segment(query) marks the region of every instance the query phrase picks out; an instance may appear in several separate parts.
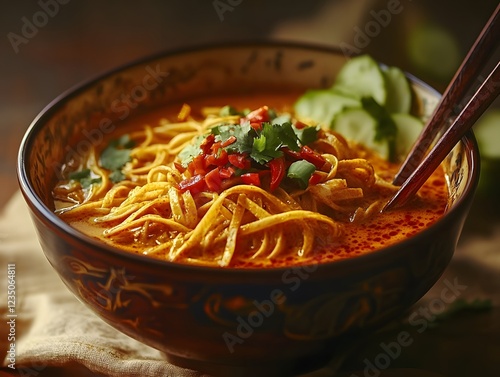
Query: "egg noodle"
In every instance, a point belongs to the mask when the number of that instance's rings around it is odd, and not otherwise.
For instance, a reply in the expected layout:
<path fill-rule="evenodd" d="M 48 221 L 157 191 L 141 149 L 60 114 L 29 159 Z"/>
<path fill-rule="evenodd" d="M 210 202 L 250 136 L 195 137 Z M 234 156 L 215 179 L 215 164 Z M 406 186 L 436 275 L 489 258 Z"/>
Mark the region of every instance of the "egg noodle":
<path fill-rule="evenodd" d="M 219 109 L 203 108 L 205 118 L 200 121 L 189 115 L 189 107 L 183 107 L 183 112 L 175 122 L 163 118 L 155 128 L 148 125 L 128 135 L 135 146 L 130 150 L 130 159 L 122 168 L 123 179 L 114 183 L 109 170 L 99 164 L 99 151 L 96 147 L 78 163 L 80 169 L 89 169 L 94 180 L 86 189 L 73 180 L 62 181 L 54 188 L 54 196 L 59 205 L 57 214 L 68 222 L 89 221 L 101 230 L 100 239 L 119 248 L 177 262 L 221 266 L 243 265 L 257 262 L 264 266 L 276 258 L 287 259 L 303 262 L 314 260 L 316 252 L 342 238 L 342 220 L 351 222 L 364 221 L 379 211 L 395 188 L 377 177 L 371 164 L 364 158 L 365 152 L 347 142 L 343 137 L 331 131 L 319 130 L 317 139 L 310 144 L 311 149 L 325 160 L 325 164 L 314 172 L 316 181 L 304 188 L 282 185 L 271 191 L 263 173 L 263 185 L 242 183 L 236 175 L 230 178 L 238 182 L 214 191 L 181 189 L 183 182 L 192 182 L 196 172 L 180 165 L 179 154 L 200 135 L 206 135 L 215 126 L 221 124 L 239 124 L 244 115 L 219 116 Z"/>

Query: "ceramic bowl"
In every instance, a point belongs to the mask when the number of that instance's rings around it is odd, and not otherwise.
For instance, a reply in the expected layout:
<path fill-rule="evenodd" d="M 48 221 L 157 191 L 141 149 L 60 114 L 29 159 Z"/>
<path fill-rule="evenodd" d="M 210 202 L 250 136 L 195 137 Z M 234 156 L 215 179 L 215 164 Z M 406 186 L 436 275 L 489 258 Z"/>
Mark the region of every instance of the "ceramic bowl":
<path fill-rule="evenodd" d="M 400 243 L 366 255 L 330 263 L 298 267 L 266 269 L 239 269 L 202 267 L 171 263 L 125 252 L 101 243 L 78 232 L 54 214 L 51 193 L 62 163 L 72 153 L 80 153 L 115 128 L 121 119 L 173 101 L 186 101 L 195 96 L 209 96 L 215 93 L 234 93 L 263 88 L 318 88 L 330 86 L 346 57 L 336 49 L 286 43 L 250 43 L 204 47 L 164 53 L 120 68 L 71 90 L 54 100 L 34 121 L 23 139 L 19 154 L 18 173 L 22 192 L 29 206 L 42 248 L 48 260 L 70 290 L 102 319 L 127 335 L 164 352 L 168 361 L 199 370 L 241 370 L 253 375 L 265 370 L 275 375 L 303 368 L 331 354 L 342 337 L 367 332 L 382 325 L 407 309 L 427 292 L 440 276 L 451 259 L 472 199 L 478 179 L 478 149 L 472 133 L 464 137 L 443 163 L 450 185 L 450 205 L 446 215 L 428 229 Z M 422 116 L 428 117 L 439 100 L 437 92 L 416 79 L 411 78 Z"/>

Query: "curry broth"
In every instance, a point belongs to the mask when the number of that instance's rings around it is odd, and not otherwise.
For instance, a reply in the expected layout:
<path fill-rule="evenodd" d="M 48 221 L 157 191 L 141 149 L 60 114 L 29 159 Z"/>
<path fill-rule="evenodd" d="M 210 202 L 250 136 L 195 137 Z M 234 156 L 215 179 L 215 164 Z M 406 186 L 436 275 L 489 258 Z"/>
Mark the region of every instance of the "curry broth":
<path fill-rule="evenodd" d="M 433 174 L 421 189 L 417 197 L 402 208 L 379 214 L 362 223 L 354 223 L 342 219 L 343 234 L 338 241 L 321 250 L 316 250 L 314 260 L 321 262 L 326 262 L 338 260 L 369 253 L 381 248 L 397 243 L 410 237 L 430 226 L 444 214 L 448 201 L 448 189 L 446 179 L 441 166 Z M 296 99 L 301 94 L 298 92 L 272 93 L 254 95 L 250 94 L 234 96 L 218 96 L 207 98 L 194 99 L 188 103 L 193 110 L 192 114 L 196 119 L 201 117 L 200 108 L 205 107 L 220 107 L 229 104 L 239 109 L 249 108 L 254 109 L 266 105 L 281 112 L 290 112 Z M 175 119 L 182 103 L 166 107 L 148 113 L 128 119 L 120 126 L 118 131 L 111 135 L 110 140 L 147 124 L 153 127 L 163 118 Z M 75 217 L 70 223 L 70 225 L 85 234 L 109 244 L 108 238 L 102 235 L 105 228 L 95 223 L 92 218 Z M 398 166 L 371 154 L 367 150 L 367 157 L 378 176 L 390 181 L 397 171 Z M 242 262 L 231 267 L 277 267 L 304 263 L 299 256 L 288 256 L 281 259 L 276 259 L 265 265 L 259 262 Z M 142 253 L 142 248 L 138 243 L 122 247 L 132 252 Z M 164 254 L 153 257 L 165 258 Z M 103 145 L 108 144 L 104 140 Z"/>

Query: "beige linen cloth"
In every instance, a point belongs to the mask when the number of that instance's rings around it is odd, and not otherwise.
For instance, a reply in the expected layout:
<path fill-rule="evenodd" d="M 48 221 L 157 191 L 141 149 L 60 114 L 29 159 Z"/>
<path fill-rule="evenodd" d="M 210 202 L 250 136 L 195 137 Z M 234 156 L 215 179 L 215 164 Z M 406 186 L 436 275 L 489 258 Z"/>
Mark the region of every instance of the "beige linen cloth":
<path fill-rule="evenodd" d="M 200 373 L 176 367 L 164 361 L 160 352 L 134 340 L 107 325 L 76 299 L 65 287 L 44 257 L 40 247 L 25 202 L 18 192 L 6 206 L 0 219 L 0 255 L 1 297 L 5 297 L 7 264 L 15 262 L 17 283 L 16 302 L 16 368 L 42 368 L 47 366 L 64 368 L 73 365 L 83 366 L 93 372 L 107 376 L 204 376 Z M 491 298 L 496 311 L 478 317 L 481 324 L 458 326 L 459 330 L 445 330 L 441 338 L 429 330 L 418 336 L 421 340 L 428 334 L 431 343 L 441 342 L 445 345 L 450 336 L 462 344 L 471 341 L 470 347 L 476 349 L 474 342 L 483 346 L 485 341 L 492 355 L 500 355 L 500 320 L 498 314 L 500 283 L 500 226 L 496 225 L 485 234 L 470 238 L 460 246 L 449 269 L 445 275 L 415 308 L 426 307 L 436 311 L 441 308 L 426 305 L 442 295 L 444 287 L 451 284 L 459 284 L 454 298 Z M 425 342 L 419 341 L 421 345 L 407 347 L 396 360 L 392 361 L 391 368 L 407 360 L 412 363 L 410 355 L 418 355 L 421 348 L 428 348 Z M 437 376 L 441 374 L 411 373 L 407 369 L 402 375 Z M 0 341 L 5 356 L 7 337 L 2 333 Z M 325 376 L 333 375 L 333 370 L 326 368 L 316 375 Z M 7 302 L 1 301 L 0 310 L 5 318 Z M 367 348 L 357 348 L 357 355 L 363 355 Z M 441 359 L 447 357 L 446 352 L 437 351 Z M 492 360 L 481 360 L 483 364 L 496 360 L 498 356 L 492 356 Z M 336 361 L 330 367 L 334 370 L 340 362 Z M 377 349 L 381 343 L 378 339 L 373 345 Z M 500 368 L 498 361 L 492 368 Z M 8 363 L 7 358 L 4 362 L 4 371 Z M 431 366 L 423 365 L 428 371 Z M 368 364 L 360 363 L 360 368 Z M 413 368 L 422 366 L 411 364 Z"/>
<path fill-rule="evenodd" d="M 15 366 L 19 375 L 36 376 L 47 367 L 71 368 L 80 365 L 99 375 L 123 377 L 156 377 L 161 376 L 202 377 L 211 377 L 207 374 L 178 367 L 167 362 L 159 351 L 143 344 L 121 333 L 104 322 L 74 297 L 61 281 L 46 259 L 38 242 L 35 230 L 22 195 L 18 191 L 9 202 L 0 216 L 0 260 L 1 276 L 0 292 L 7 292 L 7 264 L 16 264 L 16 358 Z M 7 347 L 7 336 L 2 334 L 0 341 L 3 356 Z M 1 301 L 0 312 L 4 319 L 7 312 L 6 301 Z M 4 369 L 9 363 L 8 354 L 3 363 Z M 318 375 L 331 374 L 327 368 Z"/>
<path fill-rule="evenodd" d="M 2 277 L 7 277 L 7 264 L 16 263 L 16 311 L 18 315 L 16 319 L 16 368 L 43 369 L 44 366 L 65 366 L 77 363 L 82 365 L 94 372 L 109 376 L 139 376 L 144 377 L 155 376 L 202 376 L 203 374 L 176 367 L 164 361 L 160 352 L 142 344 L 116 330 L 102 321 L 74 297 L 64 285 L 43 255 L 24 200 L 18 192 L 7 205 L 0 219 L 0 268 L 5 269 L 0 273 Z M 7 278 L 2 278 L 1 293 L 5 292 Z M 6 312 L 6 301 L 1 301 L 0 306 L 2 313 Z M 0 338 L 2 344 L 7 341 L 7 336 Z M 10 362 L 6 359 L 4 367 Z"/>

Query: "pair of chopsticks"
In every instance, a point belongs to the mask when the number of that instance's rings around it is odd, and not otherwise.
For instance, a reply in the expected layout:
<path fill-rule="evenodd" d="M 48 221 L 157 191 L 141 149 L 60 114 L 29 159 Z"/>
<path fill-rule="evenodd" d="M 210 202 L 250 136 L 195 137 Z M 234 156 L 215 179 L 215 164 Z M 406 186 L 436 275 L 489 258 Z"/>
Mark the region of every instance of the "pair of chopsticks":
<path fill-rule="evenodd" d="M 400 187 L 396 194 L 391 198 L 382 211 L 388 210 L 402 205 L 415 194 L 465 134 L 500 93 L 500 62 L 498 62 L 493 70 L 457 116 L 454 111 L 463 100 L 464 96 L 468 91 L 494 52 L 497 44 L 500 40 L 500 5 L 498 5 L 451 81 L 426 126 L 420 135 L 392 182 Z M 449 120 L 456 115 L 453 122 L 448 128 Z M 432 149 L 426 154 L 430 146 L 434 141 L 435 143 Z M 438 136 L 439 140 L 435 141 Z"/>

